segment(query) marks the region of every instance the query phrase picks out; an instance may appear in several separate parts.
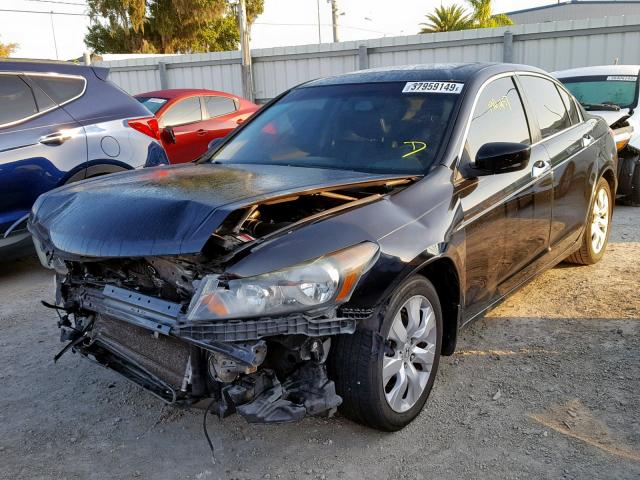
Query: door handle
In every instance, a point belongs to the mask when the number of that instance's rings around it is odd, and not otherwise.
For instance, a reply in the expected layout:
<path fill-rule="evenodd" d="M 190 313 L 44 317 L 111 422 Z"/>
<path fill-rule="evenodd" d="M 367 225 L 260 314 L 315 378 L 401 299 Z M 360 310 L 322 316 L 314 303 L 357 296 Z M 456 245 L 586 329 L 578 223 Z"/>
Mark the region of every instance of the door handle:
<path fill-rule="evenodd" d="M 585 147 L 589 146 L 595 139 L 594 138 L 594 137 L 589 134 L 585 134 L 582 138 L 582 146 Z"/>
<path fill-rule="evenodd" d="M 245 119 L 243 118 L 241 118 L 237 120 L 236 123 L 238 125 L 240 125 L 245 122 Z"/>
<path fill-rule="evenodd" d="M 54 146 L 62 144 L 71 138 L 73 138 L 71 134 L 67 132 L 57 132 L 52 134 L 44 136 L 39 139 L 39 143 L 46 145 Z"/>
<path fill-rule="evenodd" d="M 551 165 L 549 161 L 545 160 L 538 160 L 534 162 L 532 169 L 532 177 L 535 178 L 539 177 L 551 169 Z"/>
<path fill-rule="evenodd" d="M 200 129 L 196 131 L 196 134 L 200 136 L 204 136 L 206 134 L 206 130 L 202 129 Z"/>

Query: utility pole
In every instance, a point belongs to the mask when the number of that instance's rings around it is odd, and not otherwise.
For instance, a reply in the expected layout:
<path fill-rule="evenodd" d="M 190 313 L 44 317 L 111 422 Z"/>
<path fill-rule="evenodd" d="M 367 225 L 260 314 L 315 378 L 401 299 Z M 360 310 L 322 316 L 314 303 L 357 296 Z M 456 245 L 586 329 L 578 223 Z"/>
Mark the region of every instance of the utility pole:
<path fill-rule="evenodd" d="M 254 97 L 252 73 L 251 56 L 249 41 L 249 34 L 246 10 L 246 0 L 239 0 L 238 10 L 240 37 L 241 59 L 243 96 L 250 101 L 254 101 Z"/>
<path fill-rule="evenodd" d="M 51 11 L 50 14 L 51 27 L 52 31 L 54 48 L 55 50 L 56 60 L 60 60 L 59 59 L 57 44 L 55 30 L 53 16 L 53 11 Z"/>
<path fill-rule="evenodd" d="M 321 38 L 321 25 L 320 6 L 320 0 L 317 0 L 317 10 L 318 30 L 318 42 L 319 44 L 322 43 Z"/>
<path fill-rule="evenodd" d="M 337 0 L 331 0 L 332 20 L 333 38 L 333 42 L 335 43 L 339 42 L 338 27 L 338 11 Z"/>

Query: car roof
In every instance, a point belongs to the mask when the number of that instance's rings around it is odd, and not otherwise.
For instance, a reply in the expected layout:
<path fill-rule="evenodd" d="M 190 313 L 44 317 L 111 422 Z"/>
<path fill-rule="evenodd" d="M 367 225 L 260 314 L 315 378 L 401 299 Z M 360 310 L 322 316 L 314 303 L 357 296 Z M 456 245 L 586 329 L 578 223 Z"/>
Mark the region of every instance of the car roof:
<path fill-rule="evenodd" d="M 215 95 L 235 97 L 235 95 L 227 92 L 204 89 L 163 89 L 165 90 L 160 90 L 136 94 L 135 97 L 151 97 L 171 99 L 179 98 L 185 96 L 201 94 L 210 94 Z"/>
<path fill-rule="evenodd" d="M 601 66 L 597 66 L 585 67 L 570 69 L 554 72 L 552 73 L 555 77 L 560 78 L 581 77 L 586 76 L 622 75 L 630 75 L 637 76 L 640 70 L 640 65 L 603 65 Z"/>
<path fill-rule="evenodd" d="M 12 59 L 8 60 L 0 59 L 0 71 L 21 72 L 56 73 L 60 74 L 88 76 L 96 76 L 104 80 L 108 76 L 109 69 L 107 68 L 90 66 L 60 61 L 21 60 L 17 59 Z"/>
<path fill-rule="evenodd" d="M 347 84 L 404 81 L 448 81 L 467 82 L 479 76 L 490 76 L 504 72 L 519 71 L 526 71 L 546 74 L 548 73 L 533 66 L 502 63 L 477 63 L 421 64 L 378 68 L 358 71 L 336 76 L 328 77 L 304 83 L 301 87 Z"/>

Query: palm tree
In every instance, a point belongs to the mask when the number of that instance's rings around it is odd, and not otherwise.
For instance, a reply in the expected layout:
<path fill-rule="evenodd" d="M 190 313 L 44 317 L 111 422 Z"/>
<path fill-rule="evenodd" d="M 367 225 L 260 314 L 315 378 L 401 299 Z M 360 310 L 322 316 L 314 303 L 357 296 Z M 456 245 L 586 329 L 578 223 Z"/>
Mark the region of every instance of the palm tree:
<path fill-rule="evenodd" d="M 426 15 L 429 23 L 420 23 L 423 27 L 419 33 L 423 33 L 444 32 L 458 30 L 462 30 L 470 28 L 471 20 L 465 11 L 464 7 L 454 4 L 448 7 L 441 6 L 436 8 L 433 13 Z"/>
<path fill-rule="evenodd" d="M 495 27 L 513 25 L 513 21 L 505 14 L 500 14 L 492 15 L 492 0 L 467 0 L 471 7 L 472 11 L 473 28 L 491 28 Z"/>
<path fill-rule="evenodd" d="M 466 0 L 472 11 L 470 15 L 466 13 L 465 7 L 455 4 L 448 7 L 441 6 L 436 8 L 433 13 L 426 15 L 430 23 L 421 23 L 423 27 L 419 33 L 424 33 L 441 32 L 479 28 L 490 28 L 502 26 L 512 25 L 513 21 L 505 14 L 492 14 L 492 0 Z"/>

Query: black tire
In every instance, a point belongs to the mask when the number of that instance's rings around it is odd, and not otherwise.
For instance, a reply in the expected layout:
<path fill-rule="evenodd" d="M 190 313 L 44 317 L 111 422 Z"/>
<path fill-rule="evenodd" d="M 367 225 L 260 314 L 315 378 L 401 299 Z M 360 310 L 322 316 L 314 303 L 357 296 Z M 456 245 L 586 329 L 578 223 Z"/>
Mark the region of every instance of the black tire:
<path fill-rule="evenodd" d="M 620 204 L 634 206 L 640 206 L 640 157 L 636 156 L 634 157 L 621 157 L 619 161 L 621 162 L 619 174 L 619 181 L 617 193 L 619 197 L 618 203 Z"/>
<path fill-rule="evenodd" d="M 635 166 L 633 173 L 631 183 L 631 190 L 628 196 L 628 201 L 631 206 L 638 207 L 640 206 L 640 159 L 636 159 Z"/>
<path fill-rule="evenodd" d="M 605 178 L 600 178 L 595 188 L 593 197 L 590 203 L 589 210 L 580 248 L 572 254 L 566 260 L 566 262 L 583 265 L 591 265 L 600 261 L 604 255 L 606 250 L 611 229 L 611 219 L 613 207 L 613 200 L 610 186 Z M 608 225 L 605 236 L 604 243 L 599 251 L 595 251 L 592 244 L 592 228 L 593 208 L 600 191 L 604 190 L 608 197 Z"/>
<path fill-rule="evenodd" d="M 442 311 L 436 291 L 430 281 L 420 275 L 414 275 L 400 285 L 390 299 L 378 332 L 367 330 L 358 330 L 353 335 L 340 335 L 333 344 L 329 361 L 329 369 L 331 377 L 335 381 L 337 393 L 343 398 L 343 403 L 339 408 L 342 414 L 359 423 L 384 431 L 397 431 L 411 422 L 421 411 L 430 393 L 437 373 L 442 343 Z M 395 315 L 408 299 L 416 295 L 425 296 L 433 308 L 436 325 L 436 345 L 433 363 L 426 386 L 419 399 L 410 409 L 401 413 L 394 411 L 387 402 L 382 380 L 382 364 L 385 353 L 385 339 L 389 333 Z"/>

